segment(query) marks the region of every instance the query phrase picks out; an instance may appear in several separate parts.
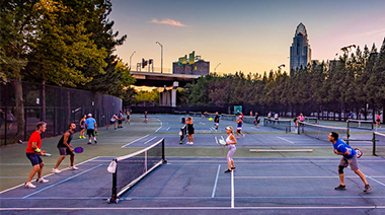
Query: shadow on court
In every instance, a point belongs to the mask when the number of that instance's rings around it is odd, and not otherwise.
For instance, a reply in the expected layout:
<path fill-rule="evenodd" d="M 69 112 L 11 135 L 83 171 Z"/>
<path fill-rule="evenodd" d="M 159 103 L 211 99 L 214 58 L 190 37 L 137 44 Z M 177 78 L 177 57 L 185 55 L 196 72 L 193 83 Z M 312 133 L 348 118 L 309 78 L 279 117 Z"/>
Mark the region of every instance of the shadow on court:
<path fill-rule="evenodd" d="M 385 159 L 373 157 L 360 159 L 359 164 L 373 190 L 369 193 L 363 193 L 363 184 L 357 175 L 348 169 L 345 171 L 347 191 L 335 191 L 334 187 L 338 185 L 339 181 L 337 172 L 338 158 L 235 158 L 236 170 L 229 174 L 224 173 L 227 167 L 226 158 L 169 158 L 167 163 L 160 166 L 123 195 L 119 204 L 107 204 L 105 200 L 111 196 L 111 174 L 106 171 L 107 167 L 112 158 L 108 157 L 97 157 L 81 164 L 79 170 L 74 171 L 66 170 L 60 174 L 50 175 L 46 177 L 51 182 L 44 184 L 38 184 L 37 189 L 25 189 L 21 186 L 0 194 L 2 214 L 45 214 L 60 213 L 83 214 L 104 214 L 108 213 L 131 214 L 193 214 L 231 214 L 231 212 L 249 214 L 281 214 L 301 213 L 336 214 L 350 208 L 349 214 L 383 214 L 385 210 Z"/>

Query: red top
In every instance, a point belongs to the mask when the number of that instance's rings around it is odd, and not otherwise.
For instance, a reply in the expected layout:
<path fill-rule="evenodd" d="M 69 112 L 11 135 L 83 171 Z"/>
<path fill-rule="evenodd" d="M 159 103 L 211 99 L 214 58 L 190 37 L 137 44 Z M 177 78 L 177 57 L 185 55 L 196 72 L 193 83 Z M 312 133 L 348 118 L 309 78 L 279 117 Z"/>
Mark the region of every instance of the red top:
<path fill-rule="evenodd" d="M 26 151 L 26 153 L 37 153 L 32 147 L 32 142 L 37 142 L 37 148 L 41 149 L 41 137 L 39 132 L 38 131 L 34 131 L 36 132 L 33 132 L 29 139 L 28 144 Z"/>
<path fill-rule="evenodd" d="M 380 116 L 378 114 L 377 117 L 378 121 L 380 118 Z"/>

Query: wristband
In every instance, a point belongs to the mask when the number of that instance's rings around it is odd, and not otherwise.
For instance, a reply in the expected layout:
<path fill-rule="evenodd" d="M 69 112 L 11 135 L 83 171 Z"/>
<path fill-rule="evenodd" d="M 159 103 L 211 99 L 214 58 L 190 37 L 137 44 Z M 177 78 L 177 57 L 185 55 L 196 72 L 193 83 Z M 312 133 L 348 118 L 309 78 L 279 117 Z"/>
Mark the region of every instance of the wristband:
<path fill-rule="evenodd" d="M 41 150 L 37 148 L 36 150 L 35 148 L 35 152 L 40 153 Z"/>

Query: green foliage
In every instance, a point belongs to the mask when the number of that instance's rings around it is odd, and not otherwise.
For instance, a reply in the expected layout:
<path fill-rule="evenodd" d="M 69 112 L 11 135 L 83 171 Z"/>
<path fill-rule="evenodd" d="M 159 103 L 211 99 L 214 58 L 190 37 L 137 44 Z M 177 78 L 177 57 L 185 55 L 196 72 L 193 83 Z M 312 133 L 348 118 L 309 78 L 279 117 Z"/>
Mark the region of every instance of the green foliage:
<path fill-rule="evenodd" d="M 135 102 L 137 103 L 143 101 L 153 102 L 152 101 L 156 104 L 159 104 L 159 91 L 156 89 L 151 90 L 153 91 L 140 91 L 136 92 L 135 98 Z"/>

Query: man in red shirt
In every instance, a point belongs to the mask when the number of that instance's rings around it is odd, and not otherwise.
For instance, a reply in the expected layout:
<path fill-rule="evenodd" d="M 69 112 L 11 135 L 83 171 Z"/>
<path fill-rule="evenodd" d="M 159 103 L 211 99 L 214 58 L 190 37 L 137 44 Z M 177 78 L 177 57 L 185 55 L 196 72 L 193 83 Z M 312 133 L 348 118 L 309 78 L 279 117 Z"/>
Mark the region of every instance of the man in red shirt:
<path fill-rule="evenodd" d="M 37 187 L 31 183 L 32 179 L 36 173 L 38 174 L 38 178 L 37 178 L 36 182 L 41 183 L 46 183 L 50 181 L 48 180 L 43 178 L 42 175 L 42 171 L 44 166 L 44 162 L 42 160 L 40 156 L 45 156 L 46 153 L 43 151 L 41 151 L 41 133 L 45 132 L 46 128 L 46 123 L 44 122 L 40 122 L 36 124 L 36 131 L 32 133 L 32 134 L 29 139 L 28 144 L 26 151 L 26 155 L 29 160 L 31 161 L 33 168 L 33 169 L 30 174 L 28 180 L 25 184 L 25 188 L 33 189 Z"/>

